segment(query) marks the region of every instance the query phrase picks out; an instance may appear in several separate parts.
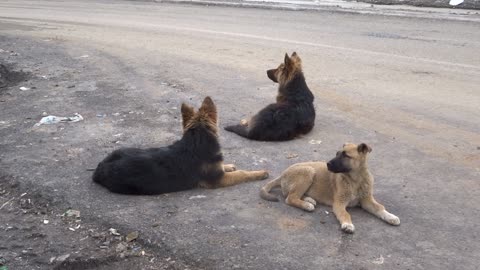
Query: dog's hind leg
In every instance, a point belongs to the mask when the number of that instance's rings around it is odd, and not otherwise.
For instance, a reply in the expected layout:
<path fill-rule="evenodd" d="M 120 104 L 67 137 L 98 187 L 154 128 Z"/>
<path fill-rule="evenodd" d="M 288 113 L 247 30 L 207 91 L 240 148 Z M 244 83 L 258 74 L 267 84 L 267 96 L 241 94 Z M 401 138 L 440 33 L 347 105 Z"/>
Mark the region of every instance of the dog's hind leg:
<path fill-rule="evenodd" d="M 396 216 L 392 214 L 385 210 L 385 207 L 377 202 L 376 201 L 373 197 L 372 195 L 361 200 L 361 204 L 362 208 L 374 215 L 378 217 L 388 223 L 392 225 L 400 225 L 400 219 Z"/>
<path fill-rule="evenodd" d="M 312 211 L 316 208 L 314 203 L 308 199 L 314 200 L 306 196 L 302 201 L 304 195 L 309 189 L 313 182 L 313 179 L 315 175 L 315 169 L 311 167 L 307 166 L 299 166 L 290 169 L 290 170 L 284 173 L 283 177 L 289 181 L 289 185 L 282 185 L 282 193 L 287 194 L 286 203 L 306 211 Z"/>
<path fill-rule="evenodd" d="M 237 170 L 239 171 L 225 172 L 225 173 L 223 177 L 218 184 L 213 187 L 215 188 L 226 187 L 235 185 L 246 182 L 266 179 L 269 176 L 267 171 L 263 170 L 264 171 L 249 171 Z"/>

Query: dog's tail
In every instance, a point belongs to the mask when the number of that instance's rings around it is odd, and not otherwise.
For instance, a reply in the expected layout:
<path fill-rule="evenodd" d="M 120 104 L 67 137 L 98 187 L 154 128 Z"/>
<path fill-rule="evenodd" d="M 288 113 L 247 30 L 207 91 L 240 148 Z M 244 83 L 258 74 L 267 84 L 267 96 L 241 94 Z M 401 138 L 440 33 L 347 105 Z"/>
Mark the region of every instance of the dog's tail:
<path fill-rule="evenodd" d="M 248 128 L 248 127 L 243 125 L 237 124 L 238 125 L 233 125 L 225 127 L 224 129 L 227 131 L 229 131 L 237 134 L 243 137 L 248 138 L 249 138 L 248 133 L 249 135 Z"/>
<path fill-rule="evenodd" d="M 271 189 L 277 186 L 280 186 L 281 184 L 281 176 L 269 182 L 264 186 L 261 188 L 260 193 L 260 197 L 265 200 L 272 201 L 277 201 L 279 200 L 276 196 L 269 193 Z"/>

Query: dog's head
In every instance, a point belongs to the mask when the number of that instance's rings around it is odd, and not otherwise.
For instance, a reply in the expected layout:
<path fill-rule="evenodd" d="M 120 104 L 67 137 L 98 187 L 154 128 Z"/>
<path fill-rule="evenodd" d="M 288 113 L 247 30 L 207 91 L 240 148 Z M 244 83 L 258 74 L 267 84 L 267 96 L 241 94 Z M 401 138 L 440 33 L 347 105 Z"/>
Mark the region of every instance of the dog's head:
<path fill-rule="evenodd" d="M 349 143 L 343 145 L 342 150 L 337 152 L 336 157 L 329 161 L 327 165 L 328 170 L 334 173 L 346 173 L 358 170 L 366 165 L 367 155 L 372 151 L 371 147 L 364 143 L 358 145 Z"/>
<path fill-rule="evenodd" d="M 183 103 L 181 107 L 183 129 L 184 133 L 189 130 L 199 127 L 205 127 L 209 131 L 215 135 L 218 135 L 218 125 L 217 110 L 215 105 L 212 99 L 207 96 L 204 100 L 198 112 L 195 112 L 195 109 L 193 107 Z"/>
<path fill-rule="evenodd" d="M 301 58 L 295 53 L 297 52 L 293 52 L 290 58 L 287 53 L 285 54 L 284 63 L 282 63 L 275 69 L 267 70 L 267 76 L 273 81 L 280 84 L 280 85 L 284 85 L 293 79 L 296 73 L 302 72 Z"/>

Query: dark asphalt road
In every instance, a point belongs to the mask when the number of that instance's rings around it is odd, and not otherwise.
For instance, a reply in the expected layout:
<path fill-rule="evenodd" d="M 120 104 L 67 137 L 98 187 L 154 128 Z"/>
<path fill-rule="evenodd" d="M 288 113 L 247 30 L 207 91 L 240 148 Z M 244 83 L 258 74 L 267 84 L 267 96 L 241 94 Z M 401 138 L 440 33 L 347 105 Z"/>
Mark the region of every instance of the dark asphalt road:
<path fill-rule="evenodd" d="M 480 24 L 473 22 L 346 14 L 323 12 L 318 13 L 120 2 L 25 1 L 0 2 L 0 60 L 31 73 L 30 81 L 0 91 L 0 165 L 3 173 L 13 175 L 25 185 L 36 185 L 52 196 L 64 199 L 90 217 L 125 231 L 140 230 L 140 241 L 162 252 L 184 260 L 194 268 L 221 269 L 477 269 L 479 206 L 480 144 L 479 126 Z M 329 159 L 344 142 L 367 142 L 373 147 L 370 166 L 376 181 L 375 196 L 393 213 L 401 217 L 401 227 L 392 227 L 359 209 L 350 210 L 356 229 L 355 235 L 343 235 L 329 207 L 322 206 L 309 213 L 278 203 L 264 202 L 258 196 L 258 190 L 266 181 L 217 190 L 196 190 L 159 196 L 139 197 L 113 195 L 93 184 L 90 171 L 107 153 L 121 146 L 149 146 L 169 144 L 181 135 L 179 105 L 183 100 L 198 106 L 204 96 L 211 95 L 219 107 L 222 126 L 249 115 L 274 99 L 276 89 L 264 71 L 277 66 L 287 52 L 297 51 L 303 60 L 307 81 L 316 96 L 317 122 L 313 132 L 301 139 L 283 143 L 252 142 L 222 131 L 221 139 L 226 159 L 242 169 L 269 169 L 273 178 L 289 165 L 300 161 Z M 64 117 L 79 112 L 86 119 L 81 122 L 32 128 L 44 112 Z M 309 144 L 310 140 L 322 140 L 320 145 Z M 35 89 L 20 91 L 22 85 Z M 195 195 L 206 195 L 199 199 L 189 199 Z M 289 159 L 291 153 L 299 157 Z"/>

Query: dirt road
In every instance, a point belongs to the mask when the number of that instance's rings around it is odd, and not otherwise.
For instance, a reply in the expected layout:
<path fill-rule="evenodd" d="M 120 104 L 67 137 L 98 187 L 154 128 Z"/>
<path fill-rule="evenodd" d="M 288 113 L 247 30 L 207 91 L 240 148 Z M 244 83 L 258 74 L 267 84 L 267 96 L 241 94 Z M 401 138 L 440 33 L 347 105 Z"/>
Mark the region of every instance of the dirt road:
<path fill-rule="evenodd" d="M 231 269 L 476 269 L 478 245 L 480 153 L 480 24 L 476 22 L 320 12 L 302 12 L 173 5 L 143 2 L 103 1 L 7 1 L 0 2 L 0 60 L 10 71 L 24 72 L 0 84 L 0 169 L 4 186 L 19 181 L 14 202 L 19 201 L 23 190 L 32 190 L 57 201 L 58 214 L 69 208 L 80 210 L 83 217 L 103 232 L 112 226 L 122 232 L 139 231 L 136 243 L 155 256 L 158 267 L 172 260 L 183 262 L 177 268 Z M 267 77 L 265 71 L 278 65 L 286 52 L 297 51 L 302 58 L 307 82 L 316 96 L 317 122 L 313 132 L 301 139 L 283 143 L 250 142 L 222 130 L 221 137 L 226 161 L 236 163 L 238 168 L 253 169 L 267 168 L 274 177 L 289 165 L 300 161 L 329 159 L 345 141 L 366 142 L 373 147 L 370 166 L 376 179 L 376 197 L 403 221 L 401 227 L 390 227 L 357 208 L 350 211 L 357 230 L 355 235 L 343 235 L 329 207 L 321 206 L 310 214 L 280 203 L 263 202 L 257 194 L 262 182 L 216 190 L 200 190 L 150 197 L 119 196 L 109 193 L 90 182 L 91 170 L 109 151 L 122 146 L 154 146 L 168 144 L 181 136 L 179 106 L 182 101 L 197 105 L 208 94 L 219 106 L 221 127 L 250 115 L 275 98 L 276 87 Z M 50 269 L 49 258 L 67 253 L 51 254 L 44 260 L 18 259 L 25 246 L 17 247 L 16 255 L 2 251 L 16 248 L 1 236 L 0 254 L 12 270 L 23 260 L 40 269 Z M 71 116 L 80 112 L 84 121 L 33 127 L 44 115 Z M 52 241 L 67 241 L 71 232 L 66 226 L 64 236 Z M 66 260 L 74 260 L 91 254 L 85 251 Z M 96 267 L 108 267 L 110 261 L 100 260 Z M 11 196 L 1 196 L 0 205 L 8 202 Z M 45 217 L 35 217 L 41 225 Z M 1 212 L 15 205 L 7 204 Z M 321 144 L 309 144 L 313 139 Z"/>

